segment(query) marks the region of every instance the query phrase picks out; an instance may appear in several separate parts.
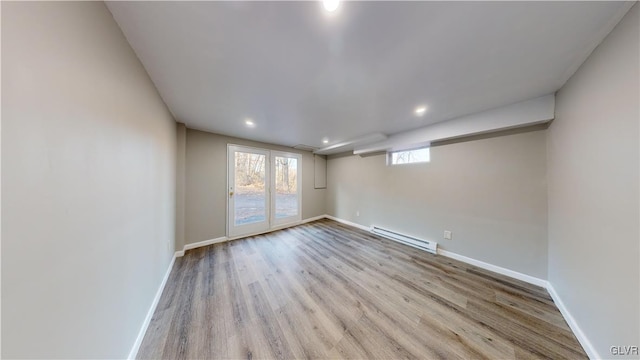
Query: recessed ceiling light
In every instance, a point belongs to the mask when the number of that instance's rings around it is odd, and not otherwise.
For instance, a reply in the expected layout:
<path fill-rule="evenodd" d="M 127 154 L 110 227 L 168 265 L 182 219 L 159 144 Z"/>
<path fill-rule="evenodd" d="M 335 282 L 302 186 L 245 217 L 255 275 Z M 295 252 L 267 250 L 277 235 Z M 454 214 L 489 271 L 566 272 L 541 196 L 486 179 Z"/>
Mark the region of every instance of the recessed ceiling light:
<path fill-rule="evenodd" d="M 329 142 L 329 140 L 328 139 L 324 139 L 322 140 L 323 144 L 328 144 Z"/>
<path fill-rule="evenodd" d="M 323 5 L 326 11 L 333 12 L 337 10 L 339 6 L 340 2 L 339 0 L 323 0 Z"/>
<path fill-rule="evenodd" d="M 251 119 L 245 119 L 245 125 L 248 127 L 255 127 L 255 124 L 253 120 Z"/>
<path fill-rule="evenodd" d="M 421 116 L 425 114 L 427 110 L 427 107 L 425 106 L 418 106 L 414 111 L 415 114 L 419 116 Z"/>

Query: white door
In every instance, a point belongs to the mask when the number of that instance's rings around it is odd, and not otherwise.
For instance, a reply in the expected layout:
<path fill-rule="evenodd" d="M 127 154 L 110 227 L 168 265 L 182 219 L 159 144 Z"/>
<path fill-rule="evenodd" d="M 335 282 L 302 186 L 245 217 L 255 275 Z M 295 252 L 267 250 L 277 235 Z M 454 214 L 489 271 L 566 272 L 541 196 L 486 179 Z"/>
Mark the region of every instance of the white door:
<path fill-rule="evenodd" d="M 239 146 L 228 145 L 228 235 L 232 237 L 265 231 L 270 228 L 270 159 L 269 152 L 265 150 Z"/>
<path fill-rule="evenodd" d="M 259 233 L 301 220 L 301 211 L 302 197 L 301 186 L 302 182 L 301 155 L 297 154 L 233 145 L 228 145 L 228 237 L 234 237 Z"/>

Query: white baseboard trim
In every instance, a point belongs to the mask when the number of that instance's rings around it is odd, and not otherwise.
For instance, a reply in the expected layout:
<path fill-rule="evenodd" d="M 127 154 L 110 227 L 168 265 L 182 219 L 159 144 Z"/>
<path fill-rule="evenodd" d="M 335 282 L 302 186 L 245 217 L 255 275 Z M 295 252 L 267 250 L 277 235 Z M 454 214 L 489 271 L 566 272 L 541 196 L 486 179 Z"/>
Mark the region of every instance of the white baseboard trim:
<path fill-rule="evenodd" d="M 301 224 L 302 224 L 319 220 L 323 219 L 327 217 L 327 215 L 321 215 L 317 216 L 302 220 L 300 223 Z"/>
<path fill-rule="evenodd" d="M 186 244 L 183 249 L 182 253 L 184 254 L 185 251 L 213 244 L 224 242 L 230 240 L 225 236 L 221 237 L 220 237 L 203 241 L 194 243 Z"/>
<path fill-rule="evenodd" d="M 141 327 L 137 337 L 128 356 L 128 359 L 132 360 L 136 358 L 138 352 L 152 318 L 160 299 L 175 262 L 177 255 L 177 251 L 172 258 L 164 277 L 159 287 L 148 311 L 144 321 Z"/>
<path fill-rule="evenodd" d="M 505 268 L 494 265 L 461 255 L 438 248 L 438 254 L 482 268 L 491 271 L 507 276 L 541 287 L 546 288 L 547 284 L 546 280 L 541 279 Z M 370 232 L 370 228 L 347 220 L 342 219 L 329 215 L 325 215 L 326 218 L 348 225 Z"/>
<path fill-rule="evenodd" d="M 187 244 L 184 246 L 182 251 L 177 251 L 175 256 L 179 257 L 184 256 L 186 251 L 214 244 L 221 243 L 234 240 L 268 233 L 303 224 L 322 219 L 326 217 L 326 215 L 320 215 L 280 226 L 275 227 L 266 231 L 244 235 L 232 237 L 223 236 L 214 239 L 206 240 L 194 243 Z"/>
<path fill-rule="evenodd" d="M 590 359 L 600 359 L 604 358 L 600 356 L 593 345 L 588 338 L 584 333 L 577 323 L 575 319 L 571 314 L 558 294 L 555 290 L 552 284 L 549 282 L 547 285 L 547 290 L 559 310 Z"/>
<path fill-rule="evenodd" d="M 345 224 L 351 226 L 358 228 L 362 230 L 368 231 L 372 230 L 369 227 L 362 225 L 346 220 L 329 215 L 325 215 L 324 217 L 331 220 Z"/>
<path fill-rule="evenodd" d="M 538 278 L 495 265 L 471 258 L 438 248 L 438 254 L 463 262 L 503 275 L 519 280 L 538 286 L 545 288 L 547 287 L 547 281 L 542 279 Z"/>

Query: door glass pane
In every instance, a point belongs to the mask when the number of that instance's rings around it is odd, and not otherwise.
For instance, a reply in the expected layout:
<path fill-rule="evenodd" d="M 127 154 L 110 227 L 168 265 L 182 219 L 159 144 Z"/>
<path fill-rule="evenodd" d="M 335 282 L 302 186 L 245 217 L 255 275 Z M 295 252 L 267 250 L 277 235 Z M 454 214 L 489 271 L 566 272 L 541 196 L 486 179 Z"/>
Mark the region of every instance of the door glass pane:
<path fill-rule="evenodd" d="M 234 206 L 234 213 L 235 225 L 241 225 L 266 221 L 266 215 L 265 167 L 266 155 L 241 152 L 235 152 L 235 173 Z"/>
<path fill-rule="evenodd" d="M 297 186 L 298 182 L 297 175 L 298 164 L 296 158 L 281 157 L 277 156 L 275 158 L 275 185 L 276 189 L 275 206 L 275 218 L 283 218 L 298 215 L 298 191 Z"/>

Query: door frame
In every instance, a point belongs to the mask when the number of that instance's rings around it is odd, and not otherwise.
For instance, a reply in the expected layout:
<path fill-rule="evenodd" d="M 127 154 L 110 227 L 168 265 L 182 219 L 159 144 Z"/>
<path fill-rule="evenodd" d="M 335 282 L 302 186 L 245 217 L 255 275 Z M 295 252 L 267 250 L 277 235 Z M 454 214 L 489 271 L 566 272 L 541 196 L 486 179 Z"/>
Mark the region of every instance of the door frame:
<path fill-rule="evenodd" d="M 273 150 L 250 146 L 240 145 L 228 143 L 227 146 L 226 186 L 225 190 L 226 218 L 226 234 L 228 238 L 236 238 L 275 230 L 297 222 L 301 221 L 302 217 L 302 154 L 291 152 Z M 231 178 L 231 169 L 236 167 L 234 163 L 232 167 L 231 161 L 235 161 L 235 157 L 231 159 L 231 152 L 246 150 L 246 152 L 266 155 L 265 164 L 266 209 L 268 213 L 266 217 L 266 226 L 245 227 L 246 231 L 232 234 L 232 229 L 236 227 L 231 223 L 233 219 L 231 212 L 231 197 L 229 193 L 232 187 Z M 296 158 L 298 172 L 297 176 L 298 204 L 298 215 L 280 219 L 276 219 L 275 214 L 275 199 L 276 195 L 275 186 L 275 156 Z"/>

